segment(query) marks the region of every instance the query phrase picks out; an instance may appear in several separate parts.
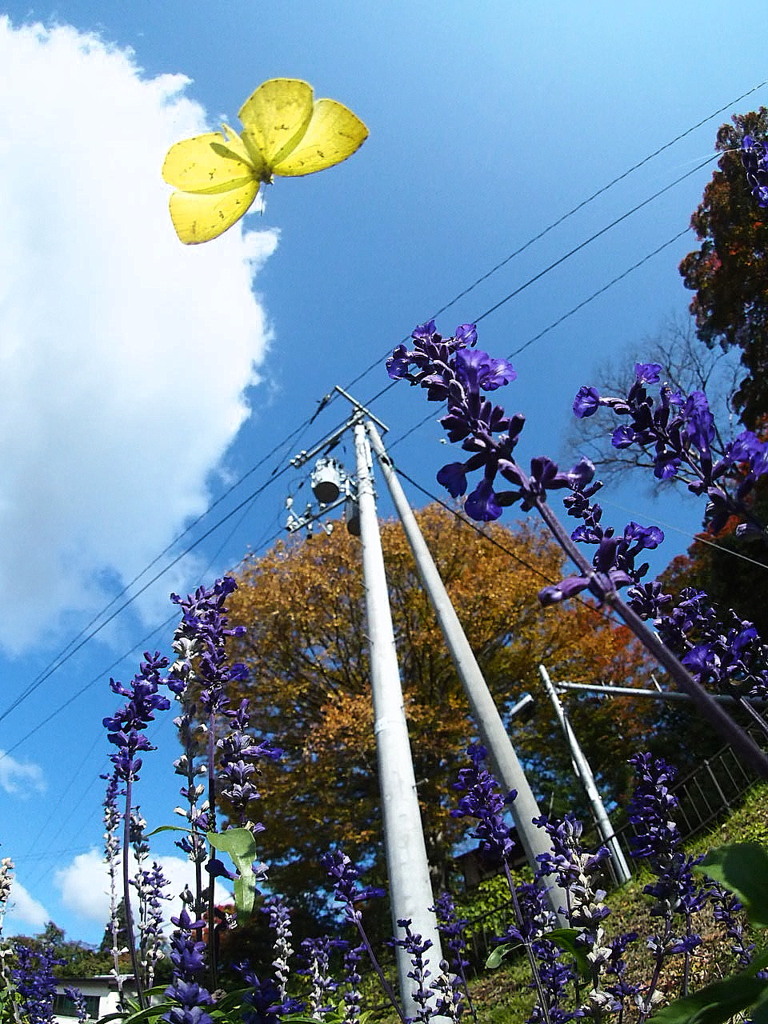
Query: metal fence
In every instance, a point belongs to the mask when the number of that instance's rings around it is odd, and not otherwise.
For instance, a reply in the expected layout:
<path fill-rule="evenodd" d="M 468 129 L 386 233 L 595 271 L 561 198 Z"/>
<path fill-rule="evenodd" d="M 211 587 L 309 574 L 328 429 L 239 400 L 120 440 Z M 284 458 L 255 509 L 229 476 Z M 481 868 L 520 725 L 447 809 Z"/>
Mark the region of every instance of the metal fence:
<path fill-rule="evenodd" d="M 730 746 L 725 746 L 685 776 L 675 782 L 671 789 L 678 802 L 676 818 L 683 841 L 687 841 L 702 832 L 710 828 L 739 805 L 747 791 L 754 785 L 757 779 L 740 761 Z M 636 831 L 630 822 L 616 830 L 616 836 L 630 864 L 636 866 L 631 854 L 631 837 Z M 585 845 L 597 847 L 600 843 L 596 827 L 585 828 Z M 615 884 L 611 863 L 608 864 L 609 881 Z"/>
<path fill-rule="evenodd" d="M 758 779 L 742 765 L 730 747 L 726 746 L 709 758 L 703 760 L 699 766 L 674 784 L 671 791 L 678 800 L 677 822 L 684 842 L 714 825 L 717 821 L 736 808 Z M 469 958 L 475 971 L 480 968 L 493 948 L 497 937 L 502 934 L 509 923 L 511 911 L 511 900 L 470 920 L 467 925 Z M 630 823 L 616 830 L 616 836 L 630 864 L 636 869 L 637 865 L 631 855 L 630 837 L 635 831 Z M 601 843 L 596 827 L 592 826 L 584 829 L 583 845 L 586 849 L 597 848 Z M 606 860 L 607 884 L 615 885 L 611 862 Z"/>

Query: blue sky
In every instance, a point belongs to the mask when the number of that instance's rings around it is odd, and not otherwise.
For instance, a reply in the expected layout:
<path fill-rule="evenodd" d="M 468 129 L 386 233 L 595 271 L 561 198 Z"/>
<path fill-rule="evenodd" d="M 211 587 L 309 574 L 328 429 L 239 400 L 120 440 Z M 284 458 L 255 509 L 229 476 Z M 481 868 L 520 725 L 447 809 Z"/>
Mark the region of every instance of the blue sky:
<path fill-rule="evenodd" d="M 169 631 L 144 639 L 171 614 L 168 591 L 190 589 L 279 537 L 288 494 L 304 502 L 303 474 L 283 468 L 297 450 L 309 447 L 347 416 L 341 399 L 305 424 L 334 384 L 347 385 L 389 425 L 393 456 L 404 470 L 430 490 L 446 452 L 433 421 L 409 434 L 428 412 L 421 396 L 403 385 L 384 393 L 383 356 L 415 327 L 593 192 L 721 107 L 728 108 L 580 210 L 470 291 L 438 319 L 444 331 L 480 317 L 480 346 L 506 356 L 685 228 L 709 175 L 715 128 L 730 115 L 766 102 L 766 88 L 727 106 L 764 79 L 765 3 L 745 1 L 736 14 L 715 2 L 627 3 L 345 2 L 62 2 L 54 6 L 5 3 L 0 28 L 0 224 L 0 441 L 5 453 L 0 474 L 0 715 L 1 852 L 16 860 L 19 886 L 10 930 L 36 930 L 51 917 L 73 937 L 97 941 L 105 924 L 98 871 L 100 780 L 107 763 L 100 721 L 115 706 L 106 678 L 129 678 L 135 669 L 134 646 L 164 646 Z M 299 77 L 355 110 L 369 125 L 371 136 L 355 158 L 320 175 L 278 182 L 266 191 L 266 209 L 210 245 L 185 250 L 172 235 L 159 168 L 170 142 L 230 120 L 256 84 L 276 76 Z M 572 397 L 606 359 L 630 347 L 642 359 L 644 341 L 689 302 L 675 267 L 694 242 L 688 233 L 513 358 L 520 377 L 503 399 L 529 416 L 522 453 L 560 455 Z M 699 513 L 681 497 L 653 498 L 637 485 L 614 497 L 617 520 L 673 523 L 665 556 L 683 549 Z M 160 749 L 146 770 L 142 805 L 151 827 L 172 819 L 173 732 L 166 723 L 154 735 Z M 45 680 L 48 667 L 122 589 L 170 544 L 149 575 L 182 558 Z M 689 176 L 487 315 L 501 300 L 617 218 L 690 171 Z"/>

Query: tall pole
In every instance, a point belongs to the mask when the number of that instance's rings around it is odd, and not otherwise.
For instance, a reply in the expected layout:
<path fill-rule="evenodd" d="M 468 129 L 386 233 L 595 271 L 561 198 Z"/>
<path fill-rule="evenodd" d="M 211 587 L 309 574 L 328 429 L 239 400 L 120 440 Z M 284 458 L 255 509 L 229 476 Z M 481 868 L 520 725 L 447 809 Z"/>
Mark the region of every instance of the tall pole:
<path fill-rule="evenodd" d="M 371 471 L 371 456 L 362 418 L 358 418 L 354 425 L 358 493 L 376 744 L 393 929 L 393 935 L 399 935 L 398 920 L 411 919 L 413 931 L 432 942 L 428 955 L 433 976 L 437 975 L 442 958 L 441 945 L 435 915 L 428 909 L 434 905 L 404 707 Z M 420 1010 L 411 996 L 415 983 L 406 976 L 412 967 L 408 953 L 397 946 L 396 953 L 400 992 L 405 1016 L 415 1017 Z"/>
<path fill-rule="evenodd" d="M 378 432 L 372 422 L 367 421 L 366 425 L 371 442 L 415 560 L 418 572 L 433 607 L 458 675 L 466 693 L 481 740 L 488 751 L 495 773 L 505 790 L 517 790 L 517 796 L 510 808 L 527 859 L 534 871 L 538 870 L 537 855 L 551 853 L 551 843 L 545 831 L 531 824 L 541 813 L 498 710 L 461 624 Z M 557 887 L 548 889 L 548 897 L 555 912 L 568 905 L 564 893 Z"/>
<path fill-rule="evenodd" d="M 546 691 L 551 701 L 568 746 L 576 774 L 584 786 L 599 832 L 610 853 L 611 859 L 618 884 L 622 885 L 631 879 L 631 873 L 618 840 L 612 827 L 589 764 L 580 746 L 561 703 L 557 692 L 544 665 L 539 665 L 539 671 Z"/>

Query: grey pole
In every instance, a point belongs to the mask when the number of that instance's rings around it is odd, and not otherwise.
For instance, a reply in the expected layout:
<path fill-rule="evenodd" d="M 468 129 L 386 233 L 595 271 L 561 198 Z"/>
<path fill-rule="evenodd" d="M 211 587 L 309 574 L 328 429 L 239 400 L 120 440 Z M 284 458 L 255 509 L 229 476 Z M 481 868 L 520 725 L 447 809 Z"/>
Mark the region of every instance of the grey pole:
<path fill-rule="evenodd" d="M 568 745 L 576 774 L 582 782 L 592 809 L 599 832 L 610 853 L 617 881 L 620 885 L 626 883 L 631 877 L 631 873 L 618 840 L 612 827 L 599 792 L 590 766 L 580 746 L 561 703 L 555 688 L 544 665 L 539 665 L 539 670 L 544 686 L 551 701 Z"/>
<path fill-rule="evenodd" d="M 655 690 L 615 685 L 582 684 L 562 681 L 558 681 L 557 690 L 568 690 L 602 694 L 614 696 L 649 697 L 659 700 L 680 701 L 691 701 L 691 696 L 684 692 L 663 690 L 659 689 Z M 726 694 L 711 694 L 712 698 L 719 703 L 736 703 L 739 698 Z M 748 699 L 750 704 L 756 707 L 762 707 L 767 702 L 762 698 Z"/>
<path fill-rule="evenodd" d="M 551 852 L 551 844 L 545 831 L 533 825 L 532 820 L 541 814 L 533 794 L 500 715 L 423 536 L 378 432 L 373 423 L 367 421 L 366 425 L 371 442 L 414 557 L 419 575 L 432 604 L 458 674 L 467 695 L 475 722 L 483 744 L 488 751 L 496 776 L 506 790 L 516 789 L 517 797 L 510 807 L 528 863 L 534 870 L 538 870 L 537 855 Z M 550 888 L 548 892 L 550 903 L 555 912 L 568 905 L 565 893 L 560 888 Z"/>
<path fill-rule="evenodd" d="M 391 909 L 394 935 L 400 934 L 396 921 L 410 918 L 413 930 L 433 943 L 428 955 L 433 976 L 438 976 L 442 953 L 435 915 L 427 909 L 434 905 L 407 728 L 371 473 L 371 456 L 362 419 L 354 423 L 354 432 L 368 635 L 373 696 L 374 720 Z M 420 1010 L 411 995 L 415 983 L 406 976 L 412 968 L 407 952 L 398 947 L 396 953 L 400 992 L 405 1016 L 415 1017 Z"/>

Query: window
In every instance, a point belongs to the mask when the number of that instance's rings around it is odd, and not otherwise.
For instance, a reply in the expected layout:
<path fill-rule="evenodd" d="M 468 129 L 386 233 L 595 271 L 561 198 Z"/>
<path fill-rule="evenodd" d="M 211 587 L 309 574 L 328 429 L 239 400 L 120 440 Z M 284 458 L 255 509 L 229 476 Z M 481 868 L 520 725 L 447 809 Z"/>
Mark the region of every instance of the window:
<path fill-rule="evenodd" d="M 77 1011 L 74 1001 L 68 996 L 62 993 L 57 993 L 54 998 L 53 1007 L 53 1011 L 54 1015 L 65 1017 L 77 1018 Z M 99 1016 L 99 996 L 95 995 L 85 995 L 84 997 L 87 1017 L 96 1020 Z"/>

